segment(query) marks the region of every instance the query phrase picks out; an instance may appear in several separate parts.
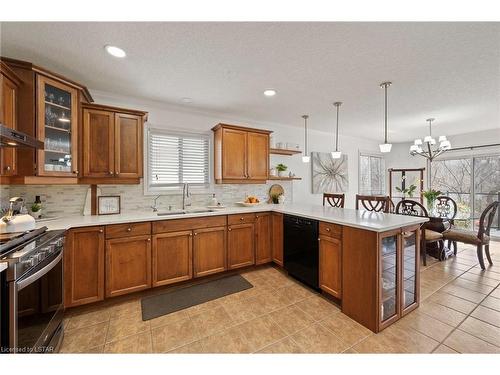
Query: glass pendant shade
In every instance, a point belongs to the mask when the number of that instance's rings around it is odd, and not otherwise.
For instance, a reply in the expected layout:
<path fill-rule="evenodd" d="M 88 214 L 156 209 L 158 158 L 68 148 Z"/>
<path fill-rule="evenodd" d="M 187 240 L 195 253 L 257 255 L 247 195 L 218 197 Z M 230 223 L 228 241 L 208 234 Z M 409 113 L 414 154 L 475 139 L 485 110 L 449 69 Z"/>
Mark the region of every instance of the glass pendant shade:
<path fill-rule="evenodd" d="M 419 148 L 419 146 L 414 144 L 415 145 L 411 145 L 410 147 L 410 151 L 413 152 L 417 152 Z"/>
<path fill-rule="evenodd" d="M 310 156 L 302 156 L 302 162 L 305 163 L 309 163 L 310 161 Z"/>
<path fill-rule="evenodd" d="M 445 140 L 440 143 L 440 148 L 446 150 L 450 149 L 451 147 L 451 142 L 447 140 Z"/>
<path fill-rule="evenodd" d="M 393 144 L 388 143 L 384 143 L 379 145 L 380 151 L 382 153 L 389 153 L 391 151 L 392 145 Z"/>
<path fill-rule="evenodd" d="M 446 136 L 442 135 L 440 137 L 439 135 L 438 142 L 448 141 L 447 140 Z"/>
<path fill-rule="evenodd" d="M 421 146 L 423 144 L 421 139 L 417 139 L 414 141 L 414 145 Z"/>
<path fill-rule="evenodd" d="M 337 159 L 341 158 L 341 152 L 339 151 L 335 151 L 331 152 L 331 155 L 333 159 Z"/>
<path fill-rule="evenodd" d="M 424 138 L 424 142 L 427 143 L 432 143 L 432 141 L 436 142 L 435 141 L 432 137 L 433 136 L 427 136 Z"/>

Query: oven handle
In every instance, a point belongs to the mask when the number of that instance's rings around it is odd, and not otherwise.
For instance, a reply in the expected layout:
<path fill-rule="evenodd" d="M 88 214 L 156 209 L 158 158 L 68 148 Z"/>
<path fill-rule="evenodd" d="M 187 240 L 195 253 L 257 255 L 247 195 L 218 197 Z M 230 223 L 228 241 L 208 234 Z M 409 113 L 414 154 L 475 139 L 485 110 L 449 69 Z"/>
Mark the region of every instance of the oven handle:
<path fill-rule="evenodd" d="M 60 252 L 58 256 L 50 263 L 32 275 L 18 282 L 17 281 L 17 286 L 19 292 L 21 290 L 30 284 L 43 276 L 53 269 L 61 259 L 64 253 Z"/>

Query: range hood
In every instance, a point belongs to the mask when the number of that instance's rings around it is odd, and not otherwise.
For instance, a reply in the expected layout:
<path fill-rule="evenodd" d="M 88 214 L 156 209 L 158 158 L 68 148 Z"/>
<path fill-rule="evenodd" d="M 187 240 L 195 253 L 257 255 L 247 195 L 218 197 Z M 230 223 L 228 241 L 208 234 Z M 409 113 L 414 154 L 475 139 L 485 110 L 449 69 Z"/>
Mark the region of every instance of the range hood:
<path fill-rule="evenodd" d="M 24 133 L 7 127 L 0 123 L 0 147 L 28 147 L 38 149 L 44 149 L 44 143 L 40 141 L 35 138 Z"/>

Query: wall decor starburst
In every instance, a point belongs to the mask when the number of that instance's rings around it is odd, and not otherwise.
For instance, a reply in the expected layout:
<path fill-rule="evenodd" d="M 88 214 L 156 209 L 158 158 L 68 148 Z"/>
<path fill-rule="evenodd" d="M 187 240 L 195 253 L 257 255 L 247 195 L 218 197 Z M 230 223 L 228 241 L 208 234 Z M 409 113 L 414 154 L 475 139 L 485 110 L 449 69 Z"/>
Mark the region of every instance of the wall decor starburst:
<path fill-rule="evenodd" d="M 312 162 L 312 194 L 321 194 L 325 192 L 346 192 L 348 189 L 348 160 L 347 155 L 343 154 L 341 158 L 337 159 L 332 158 L 331 153 L 311 152 Z"/>

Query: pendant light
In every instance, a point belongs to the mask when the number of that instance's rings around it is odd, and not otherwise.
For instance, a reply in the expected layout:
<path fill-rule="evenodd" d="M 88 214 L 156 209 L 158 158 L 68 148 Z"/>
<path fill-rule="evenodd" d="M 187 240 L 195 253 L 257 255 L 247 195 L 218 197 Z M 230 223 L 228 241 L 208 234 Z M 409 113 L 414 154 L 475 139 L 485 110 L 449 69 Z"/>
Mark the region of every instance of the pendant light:
<path fill-rule="evenodd" d="M 308 134 L 307 129 L 307 121 L 309 117 L 309 115 L 304 115 L 300 116 L 304 119 L 304 141 L 305 145 L 304 150 L 304 154 L 302 157 L 302 161 L 305 163 L 309 163 L 310 161 L 310 157 L 308 154 L 308 142 L 307 138 Z"/>
<path fill-rule="evenodd" d="M 387 136 L 388 131 L 387 120 L 387 112 L 388 114 L 387 107 L 387 88 L 393 83 L 388 81 L 380 84 L 380 88 L 384 88 L 385 108 L 384 106 L 385 113 L 384 130 L 384 143 L 379 145 L 380 151 L 380 152 L 384 153 L 388 153 L 391 151 L 392 145 L 393 144 L 388 143 Z"/>
<path fill-rule="evenodd" d="M 336 102 L 332 104 L 336 107 L 336 130 L 335 135 L 336 133 L 335 140 L 335 151 L 331 152 L 331 155 L 333 159 L 339 159 L 341 156 L 341 151 L 338 150 L 339 136 L 339 109 L 342 104 L 342 102 Z"/>

